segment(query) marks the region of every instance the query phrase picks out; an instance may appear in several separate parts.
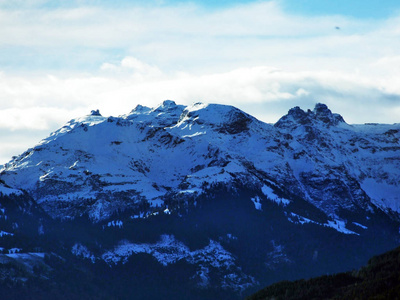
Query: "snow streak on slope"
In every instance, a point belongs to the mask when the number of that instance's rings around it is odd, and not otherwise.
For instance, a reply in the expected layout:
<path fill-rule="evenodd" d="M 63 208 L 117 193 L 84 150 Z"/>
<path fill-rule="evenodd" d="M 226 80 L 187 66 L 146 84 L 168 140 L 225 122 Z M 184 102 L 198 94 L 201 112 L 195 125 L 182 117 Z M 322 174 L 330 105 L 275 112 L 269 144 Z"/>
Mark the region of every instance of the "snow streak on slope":
<path fill-rule="evenodd" d="M 294 223 L 303 225 L 304 224 L 310 224 L 308 223 L 315 224 L 321 226 L 328 227 L 332 228 L 339 232 L 346 234 L 352 234 L 359 235 L 359 234 L 350 230 L 346 228 L 346 221 L 337 219 L 333 220 L 328 220 L 327 223 L 323 223 L 317 222 L 299 215 L 292 212 L 288 217 L 289 221 Z M 361 227 L 359 223 L 354 223 L 356 224 Z"/>

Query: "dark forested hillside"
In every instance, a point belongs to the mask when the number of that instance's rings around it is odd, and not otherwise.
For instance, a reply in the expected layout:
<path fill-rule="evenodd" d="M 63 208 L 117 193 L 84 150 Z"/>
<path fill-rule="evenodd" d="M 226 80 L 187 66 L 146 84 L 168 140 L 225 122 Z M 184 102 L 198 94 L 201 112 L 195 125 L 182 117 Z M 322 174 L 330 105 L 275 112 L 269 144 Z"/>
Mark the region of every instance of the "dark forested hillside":
<path fill-rule="evenodd" d="M 278 299 L 351 299 L 400 299 L 400 247 L 391 251 L 372 258 L 365 267 L 355 271 L 318 277 L 307 280 L 287 281 L 280 282 L 267 287 L 253 295 L 247 298 L 247 300 Z"/>

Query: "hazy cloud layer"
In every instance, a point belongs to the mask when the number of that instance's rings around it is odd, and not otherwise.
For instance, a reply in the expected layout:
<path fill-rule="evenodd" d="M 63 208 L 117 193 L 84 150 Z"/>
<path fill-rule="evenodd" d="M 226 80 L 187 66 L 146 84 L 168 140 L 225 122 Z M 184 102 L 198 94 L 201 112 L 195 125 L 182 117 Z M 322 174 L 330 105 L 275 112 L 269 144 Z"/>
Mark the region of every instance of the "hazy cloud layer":
<path fill-rule="evenodd" d="M 259 2 L 210 11 L 195 5 L 109 8 L 92 6 L 63 8 L 39 8 L 33 4 L 26 9 L 0 8 L 0 101 L 1 163 L 28 148 L 39 135 L 54 130 L 72 118 L 89 113 L 91 109 L 99 108 L 103 115 L 119 115 L 127 113 L 138 104 L 154 106 L 167 98 L 182 104 L 190 104 L 197 101 L 212 102 L 234 105 L 267 122 L 274 122 L 296 104 L 306 109 L 313 107 L 316 102 L 324 102 L 334 111 L 342 114 L 348 123 L 380 122 L 389 123 L 400 122 L 400 16 L 384 20 L 358 20 L 339 16 L 305 17 L 285 13 L 277 2 Z"/>

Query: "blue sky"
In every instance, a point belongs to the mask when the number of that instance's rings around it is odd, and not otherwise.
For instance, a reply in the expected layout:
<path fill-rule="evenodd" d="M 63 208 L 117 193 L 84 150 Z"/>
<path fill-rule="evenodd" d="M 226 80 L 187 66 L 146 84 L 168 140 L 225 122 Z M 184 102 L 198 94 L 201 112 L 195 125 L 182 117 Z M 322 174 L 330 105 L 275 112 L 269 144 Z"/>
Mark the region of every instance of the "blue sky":
<path fill-rule="evenodd" d="M 0 1 L 0 164 L 30 147 L 72 118 L 83 115 L 97 108 L 105 115 L 119 115 L 127 113 L 138 104 L 154 106 L 166 99 L 172 99 L 179 103 L 188 105 L 200 101 L 234 105 L 264 121 L 274 123 L 293 106 L 312 108 L 316 102 L 326 103 L 333 111 L 341 113 L 349 123 L 377 122 L 386 123 L 400 122 L 400 2 L 390 0 L 372 1 L 277 0 L 273 1 L 131 1 L 61 0 L 57 1 L 35 0 Z"/>
<path fill-rule="evenodd" d="M 386 18 L 398 12 L 400 5 L 399 1 L 395 0 L 343 0 L 281 0 L 279 1 L 285 10 L 291 13 L 306 15 L 339 15 L 350 16 L 358 18 Z M 37 7 L 49 8 L 68 7 L 87 5 L 96 6 L 119 7 L 123 6 L 127 7 L 135 5 L 149 6 L 162 6 L 193 3 L 209 9 L 218 9 L 235 6 L 236 5 L 252 3 L 258 1 L 250 0 L 221 0 L 217 1 L 209 0 L 195 0 L 191 1 L 183 0 L 138 0 L 134 1 L 130 0 L 122 0 L 108 1 L 104 0 L 68 1 L 62 1 L 38 1 Z M 6 6 L 17 6 L 8 2 Z"/>
<path fill-rule="evenodd" d="M 396 0 L 321 0 L 284 0 L 283 3 L 285 9 L 289 12 L 308 15 L 339 15 L 348 16 L 356 18 L 370 18 L 374 19 L 379 18 L 386 18 L 395 15 L 398 11 L 400 7 L 400 2 Z"/>

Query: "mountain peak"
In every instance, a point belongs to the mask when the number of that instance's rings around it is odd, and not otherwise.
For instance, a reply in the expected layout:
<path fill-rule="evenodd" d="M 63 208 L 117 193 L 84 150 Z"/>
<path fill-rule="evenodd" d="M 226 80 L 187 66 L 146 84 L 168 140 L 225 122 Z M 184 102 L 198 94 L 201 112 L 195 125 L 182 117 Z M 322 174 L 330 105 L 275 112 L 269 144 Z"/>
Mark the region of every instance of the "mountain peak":
<path fill-rule="evenodd" d="M 307 117 L 307 113 L 298 106 L 295 106 L 295 107 L 289 110 L 288 115 L 292 116 L 294 119 L 298 120 L 305 119 L 303 118 Z"/>
<path fill-rule="evenodd" d="M 315 123 L 313 122 L 317 121 L 321 122 L 329 127 L 332 126 L 336 126 L 340 123 L 346 123 L 341 115 L 332 113 L 326 104 L 317 103 L 313 111 L 309 110 L 306 112 L 297 106 L 289 110 L 287 115 L 283 116 L 275 125 L 276 127 L 281 128 L 287 128 L 297 124 L 303 125 Z"/>
<path fill-rule="evenodd" d="M 138 104 L 131 112 L 132 113 L 141 113 L 148 112 L 152 109 L 150 108 L 149 107 Z"/>
<path fill-rule="evenodd" d="M 316 118 L 326 124 L 335 126 L 339 124 L 340 123 L 345 122 L 342 116 L 338 114 L 333 114 L 330 109 L 326 105 L 321 103 L 317 103 L 314 108 L 313 112 Z"/>
<path fill-rule="evenodd" d="M 154 109 L 154 111 L 164 110 L 168 110 L 173 109 L 179 106 L 174 102 L 176 101 L 170 100 L 164 100 L 163 102 Z"/>
<path fill-rule="evenodd" d="M 99 109 L 95 110 L 92 110 L 90 115 L 93 116 L 102 116 L 99 111 Z"/>
<path fill-rule="evenodd" d="M 322 103 L 317 103 L 315 106 L 315 107 L 313 111 L 316 114 L 331 114 L 331 112 L 327 105 Z"/>
<path fill-rule="evenodd" d="M 165 108 L 166 107 L 176 106 L 176 102 L 172 100 L 164 100 L 162 104 Z"/>

